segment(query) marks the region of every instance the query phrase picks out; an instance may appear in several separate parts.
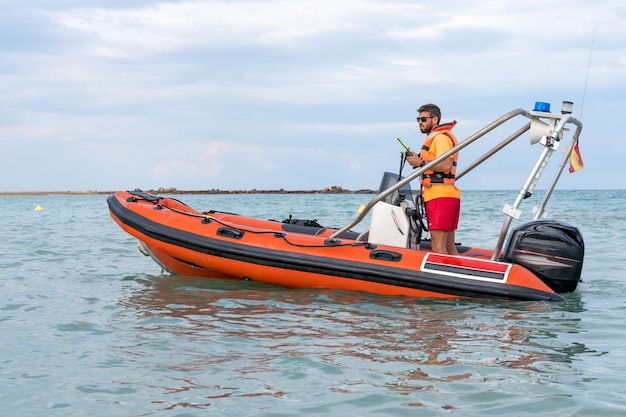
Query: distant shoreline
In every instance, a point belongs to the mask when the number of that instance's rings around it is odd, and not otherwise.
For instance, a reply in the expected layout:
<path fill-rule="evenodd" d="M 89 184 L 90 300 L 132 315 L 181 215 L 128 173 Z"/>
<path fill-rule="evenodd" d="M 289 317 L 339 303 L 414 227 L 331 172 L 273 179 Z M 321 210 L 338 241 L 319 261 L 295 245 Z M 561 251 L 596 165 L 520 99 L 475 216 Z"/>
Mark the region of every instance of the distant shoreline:
<path fill-rule="evenodd" d="M 217 189 L 207 190 L 179 190 L 173 189 L 143 190 L 151 194 L 159 195 L 163 194 L 198 195 L 208 195 L 212 194 L 219 195 L 250 194 L 377 194 L 377 190 L 366 189 L 352 190 L 325 188 L 321 190 L 286 190 L 282 189 L 274 190 L 259 190 L 255 189 L 249 190 L 221 190 Z M 90 190 L 88 191 L 0 191 L 0 196 L 34 196 L 57 195 L 112 195 L 117 191 L 100 191 Z M 517 191 L 514 189 L 490 190 L 475 190 L 471 189 L 466 191 Z M 564 189 L 560 191 L 589 191 L 589 189 Z M 621 189 L 601 189 L 604 191 L 621 191 Z M 416 189 L 411 192 L 416 195 Z"/>
<path fill-rule="evenodd" d="M 286 190 L 282 189 L 274 190 L 259 190 L 255 189 L 249 190 L 222 190 L 218 189 L 204 190 L 178 190 L 174 188 L 161 188 L 157 190 L 147 190 L 148 193 L 157 194 L 222 194 L 377 194 L 374 190 L 365 189 L 352 191 L 343 189 L 339 187 L 328 187 L 321 190 Z M 95 191 L 92 190 L 88 191 L 0 191 L 0 196 L 32 196 L 55 195 L 112 195 L 116 191 Z"/>

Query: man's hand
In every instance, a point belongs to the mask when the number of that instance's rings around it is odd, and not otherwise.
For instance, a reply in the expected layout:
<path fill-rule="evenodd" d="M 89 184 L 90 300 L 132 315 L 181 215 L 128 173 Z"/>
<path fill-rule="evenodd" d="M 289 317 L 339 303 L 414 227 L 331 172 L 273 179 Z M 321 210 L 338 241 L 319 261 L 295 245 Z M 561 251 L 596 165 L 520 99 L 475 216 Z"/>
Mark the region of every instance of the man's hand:
<path fill-rule="evenodd" d="M 407 155 L 406 160 L 413 168 L 416 168 L 424 165 L 424 160 L 418 155 L 414 154 L 410 156 Z"/>

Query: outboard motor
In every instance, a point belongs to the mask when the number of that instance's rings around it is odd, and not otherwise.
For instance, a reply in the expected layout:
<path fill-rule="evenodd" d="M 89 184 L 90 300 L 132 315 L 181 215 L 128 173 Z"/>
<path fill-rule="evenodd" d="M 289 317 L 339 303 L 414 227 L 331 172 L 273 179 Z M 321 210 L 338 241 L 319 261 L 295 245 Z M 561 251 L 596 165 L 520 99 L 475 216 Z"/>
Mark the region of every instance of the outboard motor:
<path fill-rule="evenodd" d="M 525 224 L 513 230 L 502 260 L 523 266 L 536 275 L 557 293 L 573 292 L 576 288 L 581 276 L 584 253 L 584 244 L 582 236 L 577 228 L 563 223 L 551 220 L 536 220 Z"/>

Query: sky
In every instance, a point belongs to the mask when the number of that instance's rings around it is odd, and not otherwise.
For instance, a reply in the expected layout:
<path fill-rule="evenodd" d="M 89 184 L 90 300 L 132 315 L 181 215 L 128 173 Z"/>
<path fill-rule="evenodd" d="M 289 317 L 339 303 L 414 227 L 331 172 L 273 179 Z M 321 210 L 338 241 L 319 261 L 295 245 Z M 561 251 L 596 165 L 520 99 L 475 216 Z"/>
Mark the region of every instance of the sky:
<path fill-rule="evenodd" d="M 424 139 L 416 123 L 417 107 L 430 101 L 442 107 L 442 122 L 457 120 L 454 132 L 461 141 L 513 109 L 532 110 L 536 101 L 550 102 L 552 112 L 560 112 L 562 100 L 574 102 L 574 115 L 584 123 L 579 143 L 585 169 L 571 174 L 564 170 L 559 189 L 626 189 L 626 143 L 621 122 L 626 114 L 626 3 L 622 0 L 510 1 L 324 0 L 209 0 L 187 1 L 111 0 L 0 0 L 0 191 L 111 191 L 122 189 L 174 187 L 180 190 L 317 190 L 335 185 L 350 190 L 377 189 L 383 172 L 399 172 L 400 150 L 396 136 L 417 150 Z M 542 149 L 524 137 L 458 181 L 461 189 L 520 189 Z M 460 152 L 459 170 L 528 121 L 522 117 Z M 557 152 L 550 163 L 555 166 L 563 156 Z"/>

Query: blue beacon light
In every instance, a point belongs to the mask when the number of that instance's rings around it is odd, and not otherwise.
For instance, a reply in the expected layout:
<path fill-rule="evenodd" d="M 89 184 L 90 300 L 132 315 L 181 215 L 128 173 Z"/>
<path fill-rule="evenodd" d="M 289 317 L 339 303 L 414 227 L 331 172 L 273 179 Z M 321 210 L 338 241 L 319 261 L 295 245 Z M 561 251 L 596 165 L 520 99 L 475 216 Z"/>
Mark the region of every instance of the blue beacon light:
<path fill-rule="evenodd" d="M 549 113 L 550 111 L 550 103 L 546 102 L 535 102 L 535 106 L 533 110 L 534 111 L 545 112 Z"/>

